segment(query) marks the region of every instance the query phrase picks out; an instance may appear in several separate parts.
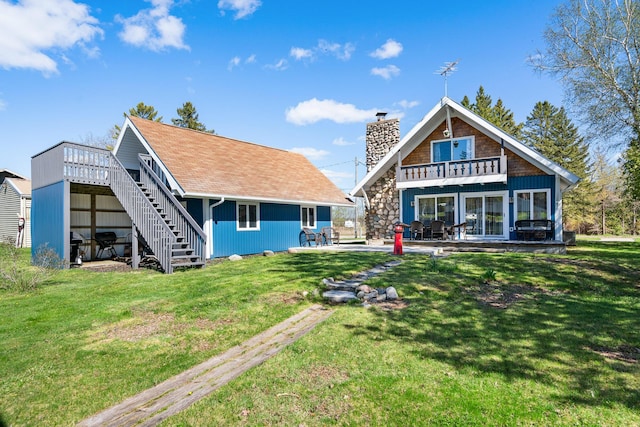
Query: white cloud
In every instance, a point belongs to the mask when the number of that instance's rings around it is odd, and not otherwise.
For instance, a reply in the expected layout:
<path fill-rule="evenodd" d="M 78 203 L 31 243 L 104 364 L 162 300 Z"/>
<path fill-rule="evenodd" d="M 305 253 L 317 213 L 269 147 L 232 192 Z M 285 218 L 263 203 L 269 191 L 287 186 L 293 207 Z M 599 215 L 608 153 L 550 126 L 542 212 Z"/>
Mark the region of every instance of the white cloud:
<path fill-rule="evenodd" d="M 347 141 L 342 137 L 340 137 L 335 139 L 334 139 L 332 143 L 334 145 L 340 146 L 344 146 L 355 145 L 355 142 L 351 142 Z"/>
<path fill-rule="evenodd" d="M 229 62 L 227 67 L 229 71 L 231 71 L 236 67 L 240 66 L 242 63 L 247 64 L 251 64 L 256 63 L 257 59 L 255 54 L 252 54 L 243 61 L 241 57 L 237 56 L 233 57 Z"/>
<path fill-rule="evenodd" d="M 418 101 L 414 101 L 402 100 L 396 103 L 396 104 L 405 109 L 409 109 L 417 106 L 421 103 Z"/>
<path fill-rule="evenodd" d="M 329 155 L 331 153 L 325 150 L 321 150 L 311 147 L 295 147 L 289 150 L 289 151 L 303 155 L 310 160 L 319 160 Z"/>
<path fill-rule="evenodd" d="M 288 67 L 288 61 L 285 59 L 280 59 L 277 63 L 273 64 L 269 64 L 265 66 L 266 68 L 271 69 L 278 71 L 283 71 L 287 69 Z"/>
<path fill-rule="evenodd" d="M 221 10 L 221 14 L 224 15 L 226 10 L 231 10 L 236 12 L 234 19 L 238 20 L 248 16 L 254 13 L 261 5 L 261 0 L 219 0 L 218 4 L 218 8 Z"/>
<path fill-rule="evenodd" d="M 116 16 L 116 21 L 123 24 L 123 29 L 119 34 L 120 38 L 126 43 L 139 47 L 147 48 L 153 51 L 160 51 L 166 48 L 189 49 L 189 46 L 184 43 L 184 33 L 186 28 L 181 19 L 169 14 L 169 10 L 173 5 L 173 0 L 145 0 L 152 4 L 152 8 L 139 11 L 136 15 L 128 18 L 124 18 L 119 15 Z"/>
<path fill-rule="evenodd" d="M 290 51 L 290 56 L 294 57 L 297 60 L 301 60 L 307 58 L 312 58 L 313 56 L 313 51 L 309 49 L 306 49 L 298 47 L 292 47 Z"/>
<path fill-rule="evenodd" d="M 97 36 L 103 36 L 103 30 L 98 26 L 99 21 L 90 14 L 88 6 L 69 0 L 53 0 L 47 1 L 25 0 L 15 2 L 0 0 L 0 67 L 5 69 L 18 68 L 36 69 L 46 74 L 54 74 L 58 72 L 56 61 L 44 52 L 50 49 L 68 49 L 77 45 L 81 47 L 90 42 Z M 87 52 L 91 52 L 95 55 L 95 51 L 88 48 Z"/>
<path fill-rule="evenodd" d="M 334 100 L 319 100 L 315 98 L 298 103 L 297 106 L 288 108 L 285 113 L 288 122 L 298 125 L 303 125 L 312 124 L 322 120 L 330 120 L 339 123 L 351 123 L 362 122 L 373 119 L 377 111 L 376 109 L 364 110 L 358 109 L 352 104 L 348 104 L 340 103 Z"/>
<path fill-rule="evenodd" d="M 234 68 L 239 65 L 241 61 L 240 57 L 236 56 L 237 57 L 233 57 L 229 62 L 228 66 L 228 70 L 230 71 Z"/>
<path fill-rule="evenodd" d="M 0 99 L 0 111 L 5 111 L 7 106 L 7 104 L 4 100 Z"/>
<path fill-rule="evenodd" d="M 370 53 L 370 56 L 379 59 L 386 59 L 393 58 L 399 56 L 403 49 L 402 44 L 392 39 L 388 39 L 383 45 L 374 51 Z"/>
<path fill-rule="evenodd" d="M 326 169 L 319 170 L 332 181 L 339 188 L 344 186 L 345 180 L 349 180 L 353 184 L 354 175 L 351 173 L 334 171 Z"/>
<path fill-rule="evenodd" d="M 336 43 L 329 42 L 321 39 L 318 43 L 317 49 L 321 52 L 327 54 L 331 54 L 342 60 L 349 60 L 352 54 L 355 50 L 355 46 L 351 43 L 347 43 L 343 45 Z"/>
<path fill-rule="evenodd" d="M 393 65 L 389 65 L 385 67 L 376 67 L 371 70 L 371 74 L 374 75 L 379 76 L 387 80 L 397 76 L 400 74 L 400 70 L 397 66 Z"/>

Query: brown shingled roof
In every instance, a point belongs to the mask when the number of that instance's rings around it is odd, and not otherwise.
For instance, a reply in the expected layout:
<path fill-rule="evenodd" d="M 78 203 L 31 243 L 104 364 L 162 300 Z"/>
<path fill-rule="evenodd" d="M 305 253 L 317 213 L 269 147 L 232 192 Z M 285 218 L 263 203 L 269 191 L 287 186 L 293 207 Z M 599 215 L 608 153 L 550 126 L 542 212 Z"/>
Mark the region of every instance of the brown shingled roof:
<path fill-rule="evenodd" d="M 252 199 L 271 199 L 294 202 L 299 201 L 329 204 L 350 204 L 344 193 L 302 155 L 284 150 L 268 147 L 211 134 L 178 127 L 135 117 L 129 118 L 149 145 L 166 166 L 186 194 L 216 195 Z"/>

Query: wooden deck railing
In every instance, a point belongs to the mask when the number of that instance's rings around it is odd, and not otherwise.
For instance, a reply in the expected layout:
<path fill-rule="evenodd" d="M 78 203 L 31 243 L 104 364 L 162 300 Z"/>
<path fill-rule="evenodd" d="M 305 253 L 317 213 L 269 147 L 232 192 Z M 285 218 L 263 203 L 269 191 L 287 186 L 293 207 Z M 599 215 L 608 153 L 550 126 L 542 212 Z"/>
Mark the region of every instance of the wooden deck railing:
<path fill-rule="evenodd" d="M 202 261 L 206 258 L 204 253 L 206 241 L 206 237 L 200 226 L 194 221 L 192 217 L 163 183 L 161 178 L 153 171 L 153 164 L 151 156 L 139 154 L 140 166 L 140 181 L 151 194 L 162 210 L 168 214 L 168 217 L 172 219 L 177 229 L 189 244 L 194 251 L 194 254 Z"/>
<path fill-rule="evenodd" d="M 63 152 L 63 177 L 73 182 L 96 185 L 109 185 L 109 175 L 111 152 L 107 150 L 99 148 L 70 143 L 66 143 L 62 146 Z"/>
<path fill-rule="evenodd" d="M 507 165 L 506 156 L 498 156 L 496 157 L 482 158 L 467 160 L 463 160 L 416 165 L 401 166 L 397 172 L 397 182 L 408 182 L 459 178 L 482 177 L 507 174 Z"/>
<path fill-rule="evenodd" d="M 116 157 L 112 155 L 109 176 L 111 189 L 131 218 L 133 223 L 151 249 L 166 273 L 173 273 L 171 261 L 172 247 L 176 240 L 174 233 L 124 167 Z"/>

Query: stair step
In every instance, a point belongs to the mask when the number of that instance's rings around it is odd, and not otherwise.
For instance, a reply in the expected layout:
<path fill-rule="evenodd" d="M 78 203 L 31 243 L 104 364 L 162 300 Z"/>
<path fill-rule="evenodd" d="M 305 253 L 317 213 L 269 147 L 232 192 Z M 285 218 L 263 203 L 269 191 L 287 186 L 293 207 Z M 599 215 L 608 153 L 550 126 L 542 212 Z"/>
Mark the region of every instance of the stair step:
<path fill-rule="evenodd" d="M 190 255 L 172 255 L 171 259 L 173 260 L 171 261 L 178 260 L 189 260 L 192 262 L 196 262 L 199 260 L 199 256 L 192 254 Z"/>
<path fill-rule="evenodd" d="M 206 264 L 202 261 L 198 261 L 200 262 L 185 262 L 173 263 L 171 264 L 174 269 L 176 268 L 189 267 L 202 267 Z"/>
<path fill-rule="evenodd" d="M 176 248 L 172 248 L 172 254 L 178 255 L 182 254 L 183 255 L 189 255 L 194 253 L 194 249 L 192 247 L 186 246 L 184 247 Z"/>

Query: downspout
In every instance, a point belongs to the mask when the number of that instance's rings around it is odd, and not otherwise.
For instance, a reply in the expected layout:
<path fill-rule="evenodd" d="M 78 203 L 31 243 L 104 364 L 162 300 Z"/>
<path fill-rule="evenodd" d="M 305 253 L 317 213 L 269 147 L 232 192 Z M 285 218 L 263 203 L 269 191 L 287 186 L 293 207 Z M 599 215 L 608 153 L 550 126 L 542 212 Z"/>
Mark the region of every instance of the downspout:
<path fill-rule="evenodd" d="M 209 254 L 212 259 L 214 253 L 213 240 L 213 225 L 215 221 L 213 213 L 213 209 L 219 206 L 225 202 L 225 197 L 221 197 L 219 201 L 209 206 L 209 215 L 211 223 L 209 228 L 209 232 L 206 232 L 208 239 L 207 245 L 210 249 Z"/>

